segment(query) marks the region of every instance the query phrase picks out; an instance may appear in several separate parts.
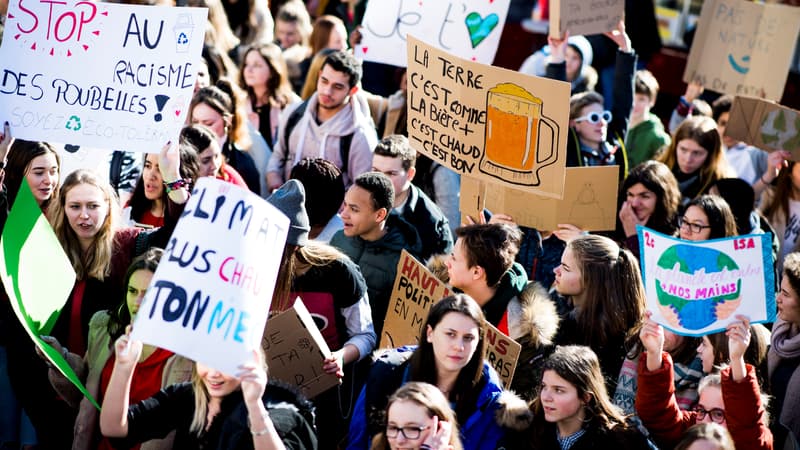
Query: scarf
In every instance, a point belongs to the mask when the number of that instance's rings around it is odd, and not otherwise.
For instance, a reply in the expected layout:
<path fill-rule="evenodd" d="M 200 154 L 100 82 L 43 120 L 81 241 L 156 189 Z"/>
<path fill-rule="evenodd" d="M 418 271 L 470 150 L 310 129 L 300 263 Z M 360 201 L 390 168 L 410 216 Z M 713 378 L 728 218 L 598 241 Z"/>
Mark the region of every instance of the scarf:
<path fill-rule="evenodd" d="M 800 327 L 795 324 L 778 319 L 773 326 L 771 347 L 768 354 L 768 372 L 771 376 L 783 360 L 796 358 L 800 357 Z M 800 367 L 794 371 L 787 386 L 787 390 L 783 402 L 783 407 L 779 417 L 779 422 L 785 426 L 797 436 L 800 435 L 800 416 L 793 410 L 800 402 Z"/>

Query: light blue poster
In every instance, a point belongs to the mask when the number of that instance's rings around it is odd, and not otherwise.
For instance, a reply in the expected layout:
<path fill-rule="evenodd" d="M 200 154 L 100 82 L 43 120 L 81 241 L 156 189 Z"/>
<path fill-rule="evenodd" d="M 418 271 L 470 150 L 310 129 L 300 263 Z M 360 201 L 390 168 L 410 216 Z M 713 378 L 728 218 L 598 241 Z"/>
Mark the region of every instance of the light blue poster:
<path fill-rule="evenodd" d="M 749 317 L 752 323 L 773 322 L 776 318 L 775 295 L 770 234 L 750 235 L 696 242 L 668 236 L 640 226 L 638 231 L 643 279 L 647 296 L 647 309 L 653 313 L 652 318 L 666 328 L 681 335 L 700 336 L 723 330 L 739 314 Z"/>

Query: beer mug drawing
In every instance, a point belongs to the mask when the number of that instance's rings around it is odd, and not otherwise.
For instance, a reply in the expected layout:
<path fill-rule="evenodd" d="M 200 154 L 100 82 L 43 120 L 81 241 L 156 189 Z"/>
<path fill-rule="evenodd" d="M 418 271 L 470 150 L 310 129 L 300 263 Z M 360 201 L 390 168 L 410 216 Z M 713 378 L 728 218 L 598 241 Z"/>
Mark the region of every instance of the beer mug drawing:
<path fill-rule="evenodd" d="M 511 83 L 502 83 L 490 89 L 487 94 L 487 111 L 484 152 L 479 167 L 482 172 L 515 184 L 537 187 L 540 183 L 539 170 L 556 162 L 558 156 L 557 149 L 559 134 L 559 127 L 554 121 L 542 114 L 543 101 L 521 87 Z"/>

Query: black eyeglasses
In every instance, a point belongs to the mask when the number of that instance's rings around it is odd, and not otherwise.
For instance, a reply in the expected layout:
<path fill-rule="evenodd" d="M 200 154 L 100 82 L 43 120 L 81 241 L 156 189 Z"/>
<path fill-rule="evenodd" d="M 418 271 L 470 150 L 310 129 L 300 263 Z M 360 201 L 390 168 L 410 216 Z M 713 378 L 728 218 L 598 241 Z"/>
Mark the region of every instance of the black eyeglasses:
<path fill-rule="evenodd" d="M 592 112 L 584 116 L 579 117 L 573 120 L 577 122 L 587 121 L 592 124 L 596 124 L 600 122 L 601 119 L 608 123 L 612 118 L 612 114 L 610 110 L 606 110 L 601 113 L 596 112 Z"/>
<path fill-rule="evenodd" d="M 682 229 L 685 225 L 693 234 L 698 234 L 704 229 L 711 228 L 711 225 L 704 225 L 687 221 L 685 217 L 680 217 L 678 220 L 678 224 Z"/>
<path fill-rule="evenodd" d="M 704 420 L 707 414 L 710 415 L 712 421 L 720 424 L 725 422 L 725 413 L 723 409 L 717 408 L 713 408 L 710 410 L 705 409 L 699 405 L 694 407 L 693 411 L 697 413 L 697 420 L 700 421 Z"/>
<path fill-rule="evenodd" d="M 423 431 L 429 428 L 429 426 L 425 426 L 421 427 L 417 426 L 399 427 L 388 425 L 386 429 L 386 436 L 389 438 L 396 438 L 398 434 L 402 434 L 406 439 L 418 439 Z"/>

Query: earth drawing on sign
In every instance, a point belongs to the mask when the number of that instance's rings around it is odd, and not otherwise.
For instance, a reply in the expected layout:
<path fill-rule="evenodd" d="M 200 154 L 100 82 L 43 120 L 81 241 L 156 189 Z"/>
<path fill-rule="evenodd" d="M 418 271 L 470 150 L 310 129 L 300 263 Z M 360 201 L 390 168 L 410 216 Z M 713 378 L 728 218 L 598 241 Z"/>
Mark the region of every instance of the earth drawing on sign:
<path fill-rule="evenodd" d="M 658 260 L 655 281 L 660 312 L 670 324 L 692 330 L 699 330 L 708 326 L 718 320 L 727 318 L 737 309 L 741 302 L 741 280 L 738 266 L 730 256 L 717 250 L 708 248 L 700 248 L 684 244 L 677 244 L 667 249 Z"/>

